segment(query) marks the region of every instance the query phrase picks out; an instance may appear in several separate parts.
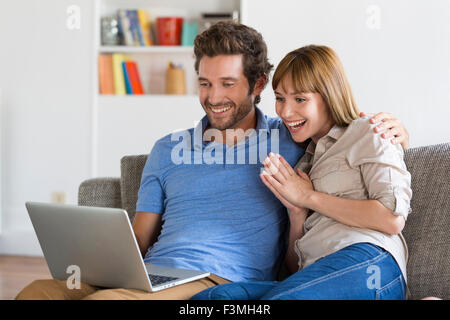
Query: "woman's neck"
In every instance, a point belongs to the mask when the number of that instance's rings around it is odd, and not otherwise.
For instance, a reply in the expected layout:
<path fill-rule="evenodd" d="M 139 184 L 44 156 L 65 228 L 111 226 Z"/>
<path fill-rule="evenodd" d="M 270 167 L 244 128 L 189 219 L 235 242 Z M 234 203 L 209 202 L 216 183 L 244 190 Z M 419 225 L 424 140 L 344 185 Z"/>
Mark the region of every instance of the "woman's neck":
<path fill-rule="evenodd" d="M 328 133 L 334 125 L 335 124 L 333 120 L 331 119 L 329 119 L 329 120 L 316 134 L 311 137 L 312 141 L 317 145 L 317 142 L 323 137 L 328 134 Z"/>

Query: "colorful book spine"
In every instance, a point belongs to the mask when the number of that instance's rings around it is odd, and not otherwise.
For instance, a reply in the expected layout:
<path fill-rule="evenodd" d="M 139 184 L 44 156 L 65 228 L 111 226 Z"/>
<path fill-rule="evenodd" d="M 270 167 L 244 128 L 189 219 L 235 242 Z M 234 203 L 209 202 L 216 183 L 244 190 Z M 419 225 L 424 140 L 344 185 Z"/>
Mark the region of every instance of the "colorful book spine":
<path fill-rule="evenodd" d="M 113 71 L 112 59 L 112 55 L 108 54 L 101 54 L 98 58 L 98 64 L 99 86 L 99 90 L 100 94 L 115 94 L 114 84 Z"/>
<path fill-rule="evenodd" d="M 139 32 L 137 26 L 137 21 L 135 18 L 134 14 L 134 10 L 126 10 L 126 14 L 130 25 L 130 29 L 132 37 L 133 44 L 131 45 L 138 46 L 140 45 L 140 41 Z"/>
<path fill-rule="evenodd" d="M 127 94 L 127 91 L 125 85 L 124 73 L 123 71 L 122 62 L 129 60 L 131 58 L 127 55 L 118 53 L 114 53 L 112 56 L 113 77 L 114 79 L 114 90 L 116 95 L 123 95 Z"/>
<path fill-rule="evenodd" d="M 144 93 L 137 66 L 136 62 L 134 61 L 127 61 L 125 62 L 127 73 L 129 79 L 131 90 L 134 94 L 144 94 Z"/>
<path fill-rule="evenodd" d="M 144 44 L 144 45 L 149 46 L 153 45 L 153 43 L 150 31 L 150 18 L 148 13 L 146 10 L 138 9 L 137 12 L 139 24 Z"/>
<path fill-rule="evenodd" d="M 132 15 L 134 24 L 137 31 L 138 38 L 139 40 L 139 44 L 142 46 L 146 46 L 145 40 L 141 24 L 139 17 L 138 10 L 131 10 Z"/>
<path fill-rule="evenodd" d="M 127 10 L 121 9 L 119 9 L 117 15 L 118 19 L 119 29 L 122 35 L 124 45 L 133 45 L 133 38 L 130 27 L 130 22 L 128 17 L 127 16 Z"/>
<path fill-rule="evenodd" d="M 124 60 L 122 63 L 122 68 L 123 72 L 124 80 L 126 91 L 127 94 L 133 94 L 133 91 L 131 86 L 130 77 L 126 66 L 126 62 Z"/>

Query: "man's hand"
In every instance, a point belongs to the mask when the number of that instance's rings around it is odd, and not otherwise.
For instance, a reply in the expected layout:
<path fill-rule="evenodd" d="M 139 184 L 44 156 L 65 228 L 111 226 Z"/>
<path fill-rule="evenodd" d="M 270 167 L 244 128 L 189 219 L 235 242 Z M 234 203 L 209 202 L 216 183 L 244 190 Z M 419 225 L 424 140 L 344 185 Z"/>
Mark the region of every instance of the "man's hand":
<path fill-rule="evenodd" d="M 371 116 L 370 122 L 374 124 L 379 123 L 373 130 L 377 133 L 381 133 L 382 138 L 386 138 L 395 137 L 390 141 L 394 144 L 400 144 L 404 150 L 408 149 L 410 145 L 409 142 L 409 135 L 406 129 L 400 121 L 393 115 L 389 113 L 382 112 L 375 114 L 361 112 L 359 116 Z"/>

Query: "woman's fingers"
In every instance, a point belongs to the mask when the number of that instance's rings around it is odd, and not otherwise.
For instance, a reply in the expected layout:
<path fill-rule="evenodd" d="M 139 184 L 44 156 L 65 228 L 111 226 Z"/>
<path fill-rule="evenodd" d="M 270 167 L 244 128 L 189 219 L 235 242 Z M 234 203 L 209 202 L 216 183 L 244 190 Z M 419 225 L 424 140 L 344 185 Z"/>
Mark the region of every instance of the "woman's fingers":
<path fill-rule="evenodd" d="M 290 175 L 287 168 L 286 167 L 282 160 L 282 156 L 278 154 L 275 154 L 271 152 L 269 155 L 272 161 L 277 167 L 281 174 L 287 179 Z"/>
<path fill-rule="evenodd" d="M 297 169 L 297 171 L 298 175 L 304 179 L 310 180 L 308 175 L 304 172 L 299 169 Z"/>
<path fill-rule="evenodd" d="M 275 155 L 276 154 L 270 153 L 264 162 L 264 165 L 268 172 L 270 174 L 276 179 L 281 182 L 288 178 L 290 176 L 289 175 L 286 169 L 282 164 L 279 158 Z"/>
<path fill-rule="evenodd" d="M 280 160 L 281 164 L 283 164 L 286 170 L 287 174 L 292 175 L 296 174 L 295 173 L 294 169 L 293 169 L 287 161 L 280 155 L 278 155 Z"/>
<path fill-rule="evenodd" d="M 276 189 L 278 189 L 282 188 L 282 187 L 281 183 L 274 178 L 272 174 L 265 172 L 264 172 L 261 174 L 265 176 L 263 177 L 266 178 L 268 183 L 270 184 L 270 186 Z"/>

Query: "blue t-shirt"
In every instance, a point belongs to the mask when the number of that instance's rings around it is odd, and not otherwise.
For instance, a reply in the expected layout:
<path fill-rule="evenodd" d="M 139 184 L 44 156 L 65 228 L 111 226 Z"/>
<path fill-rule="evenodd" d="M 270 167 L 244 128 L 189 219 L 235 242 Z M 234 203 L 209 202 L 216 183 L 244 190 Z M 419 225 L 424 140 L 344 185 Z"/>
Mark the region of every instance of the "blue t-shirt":
<path fill-rule="evenodd" d="M 148 249 L 144 261 L 156 265 L 206 271 L 232 281 L 267 280 L 274 280 L 285 252 L 285 233 L 288 220 L 286 210 L 281 203 L 261 181 L 259 175 L 264 159 L 270 151 L 281 154 L 293 167 L 305 151 L 292 140 L 289 132 L 279 118 L 269 118 L 256 108 L 257 122 L 256 130 L 236 145 L 230 147 L 220 143 L 203 141 L 201 137 L 208 123 L 206 115 L 195 128 L 165 136 L 156 142 L 148 158 L 143 171 L 136 212 L 150 212 L 162 214 L 162 229 L 157 241 Z"/>

